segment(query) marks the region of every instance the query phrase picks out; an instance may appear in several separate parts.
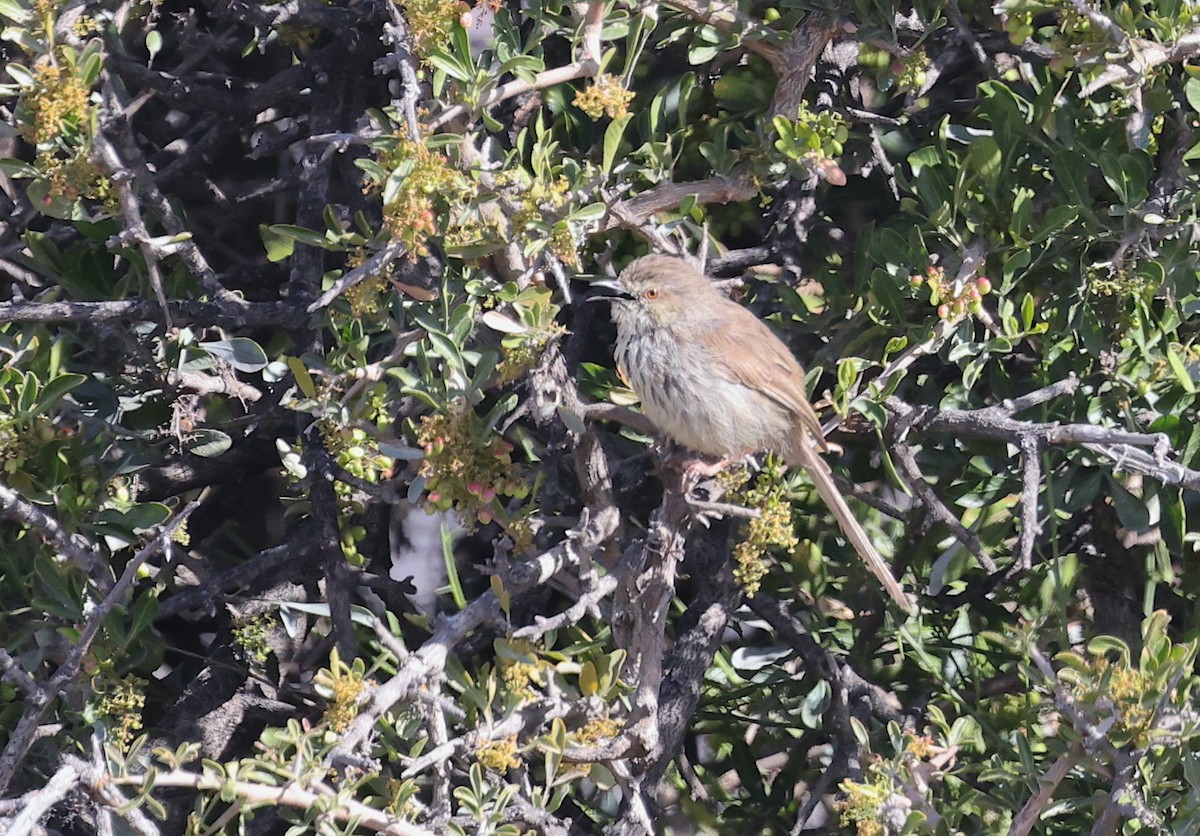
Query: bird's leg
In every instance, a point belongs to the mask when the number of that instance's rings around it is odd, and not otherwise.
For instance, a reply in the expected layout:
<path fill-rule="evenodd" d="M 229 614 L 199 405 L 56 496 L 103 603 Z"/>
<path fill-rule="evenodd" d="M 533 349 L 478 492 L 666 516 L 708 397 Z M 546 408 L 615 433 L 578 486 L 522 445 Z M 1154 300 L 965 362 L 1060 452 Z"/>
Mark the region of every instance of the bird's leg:
<path fill-rule="evenodd" d="M 713 461 L 677 448 L 662 460 L 664 464 L 680 471 L 680 488 L 684 501 L 691 508 L 693 517 L 701 524 L 707 527 L 710 518 L 732 517 L 753 518 L 760 516 L 758 511 L 738 505 L 716 501 L 725 491 L 720 484 L 710 484 L 701 489 L 701 484 L 712 479 L 732 465 L 747 462 L 752 468 L 757 464 L 751 456 L 726 457 Z"/>

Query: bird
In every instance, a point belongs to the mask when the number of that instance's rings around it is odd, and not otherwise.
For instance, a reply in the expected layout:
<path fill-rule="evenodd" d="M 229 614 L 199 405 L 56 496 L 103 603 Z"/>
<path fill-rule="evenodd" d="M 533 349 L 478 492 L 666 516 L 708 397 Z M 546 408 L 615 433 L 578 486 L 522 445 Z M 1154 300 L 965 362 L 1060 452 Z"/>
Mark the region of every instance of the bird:
<path fill-rule="evenodd" d="M 829 467 L 819 453 L 828 450 L 818 415 L 805 394 L 803 368 L 778 336 L 749 310 L 722 293 L 710 279 L 683 258 L 651 254 L 632 260 L 616 278 L 591 282 L 612 304 L 612 317 L 617 331 L 614 354 L 620 376 L 640 398 L 644 414 L 658 429 L 684 447 L 702 455 L 725 461 L 761 451 L 777 452 L 789 465 L 803 467 L 850 542 L 902 611 L 911 612 L 913 605 L 836 487 Z"/>

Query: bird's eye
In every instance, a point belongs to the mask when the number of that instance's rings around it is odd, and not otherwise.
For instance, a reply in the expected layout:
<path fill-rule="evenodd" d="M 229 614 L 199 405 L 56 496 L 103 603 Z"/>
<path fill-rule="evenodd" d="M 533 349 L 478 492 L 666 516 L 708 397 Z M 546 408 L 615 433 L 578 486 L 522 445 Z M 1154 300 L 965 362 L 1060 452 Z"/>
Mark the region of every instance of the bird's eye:
<path fill-rule="evenodd" d="M 646 299 L 653 300 L 659 298 L 660 292 L 658 288 L 653 287 L 645 289 L 644 296 Z"/>

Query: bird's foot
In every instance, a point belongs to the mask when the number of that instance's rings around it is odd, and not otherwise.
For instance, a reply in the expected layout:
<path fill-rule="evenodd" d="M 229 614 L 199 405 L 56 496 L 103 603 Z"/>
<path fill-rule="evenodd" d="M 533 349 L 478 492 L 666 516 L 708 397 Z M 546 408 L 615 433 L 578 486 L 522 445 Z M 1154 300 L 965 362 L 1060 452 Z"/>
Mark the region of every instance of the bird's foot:
<path fill-rule="evenodd" d="M 725 457 L 715 461 L 690 455 L 677 463 L 681 469 L 680 491 L 695 520 L 707 528 L 711 520 L 727 517 L 740 518 L 755 518 L 759 516 L 759 511 L 734 504 L 718 501 L 728 488 L 713 479 L 733 464 L 739 463 L 748 457 Z"/>

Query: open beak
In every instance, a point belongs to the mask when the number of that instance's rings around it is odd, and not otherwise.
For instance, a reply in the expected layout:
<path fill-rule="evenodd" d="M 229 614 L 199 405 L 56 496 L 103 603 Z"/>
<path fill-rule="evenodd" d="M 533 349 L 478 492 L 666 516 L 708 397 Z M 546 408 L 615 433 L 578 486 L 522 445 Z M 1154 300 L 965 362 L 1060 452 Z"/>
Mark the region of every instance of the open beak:
<path fill-rule="evenodd" d="M 600 301 L 629 300 L 635 298 L 620 283 L 617 279 L 600 279 L 590 283 L 589 288 L 591 289 L 585 301 Z"/>

